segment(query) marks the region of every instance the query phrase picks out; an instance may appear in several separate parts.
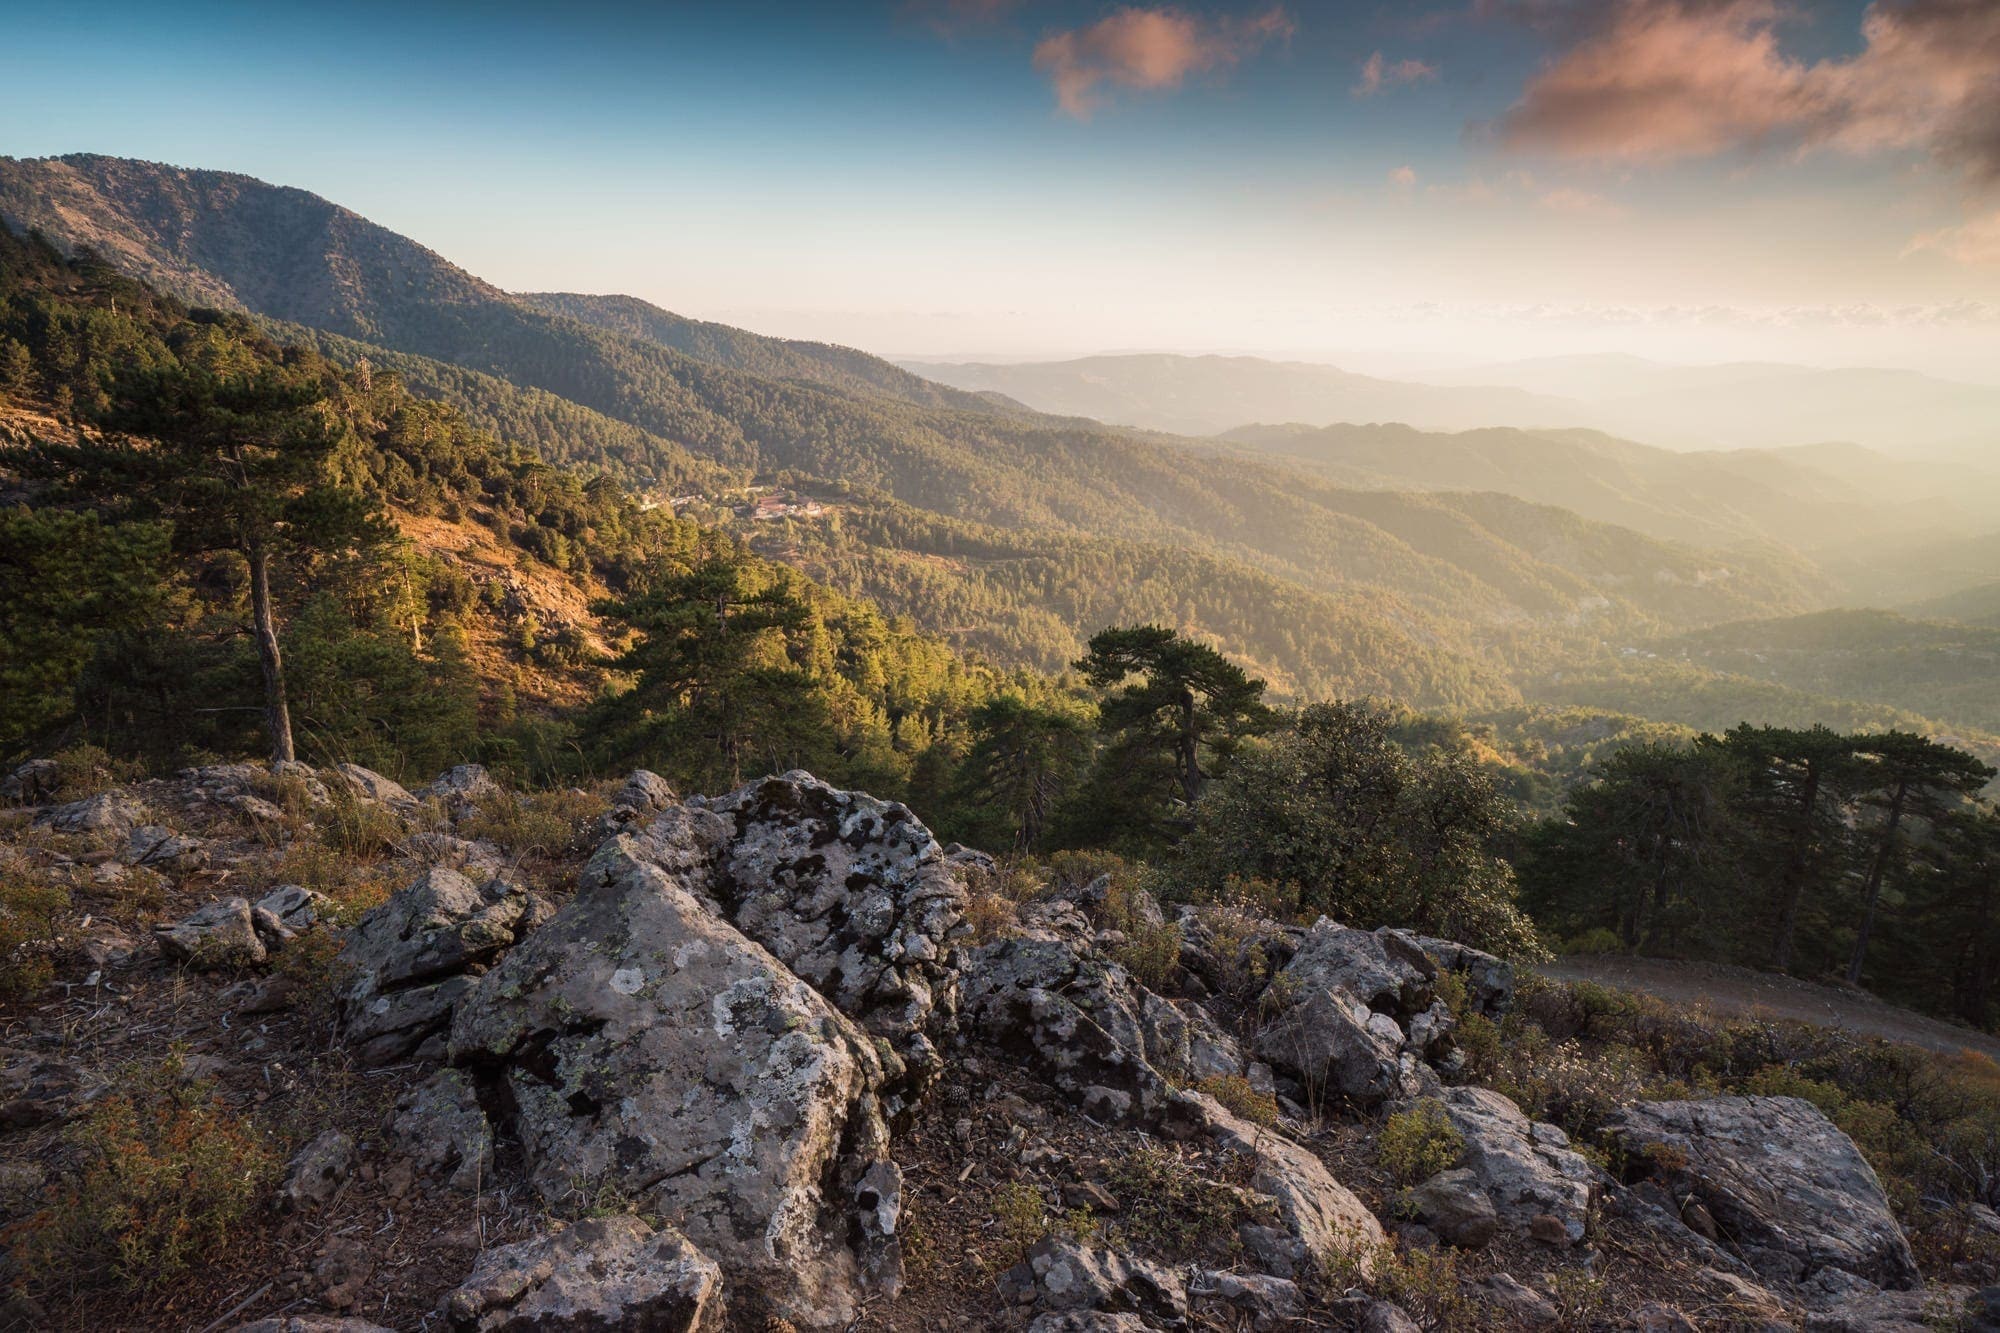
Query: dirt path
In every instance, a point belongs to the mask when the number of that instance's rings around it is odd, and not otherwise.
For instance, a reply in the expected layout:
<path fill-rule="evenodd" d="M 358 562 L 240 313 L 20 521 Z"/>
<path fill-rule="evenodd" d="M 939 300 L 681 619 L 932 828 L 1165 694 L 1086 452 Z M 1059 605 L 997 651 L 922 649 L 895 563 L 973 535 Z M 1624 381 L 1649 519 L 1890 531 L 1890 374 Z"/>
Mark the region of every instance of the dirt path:
<path fill-rule="evenodd" d="M 1653 995 L 1668 1002 L 1701 1005 L 1719 1013 L 1792 1020 L 1895 1041 L 1949 1054 L 1969 1049 L 2000 1061 L 2000 1038 L 1921 1015 L 1859 992 L 1728 965 L 1602 955 L 1578 955 L 1560 958 L 1538 969 L 1554 979 L 1592 982 Z"/>

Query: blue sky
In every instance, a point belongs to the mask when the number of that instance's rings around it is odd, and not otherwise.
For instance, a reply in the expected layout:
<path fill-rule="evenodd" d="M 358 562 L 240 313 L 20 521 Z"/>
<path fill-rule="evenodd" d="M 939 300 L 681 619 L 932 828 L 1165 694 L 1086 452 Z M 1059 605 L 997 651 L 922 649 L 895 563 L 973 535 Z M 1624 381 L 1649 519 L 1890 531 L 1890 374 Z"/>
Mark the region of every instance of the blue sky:
<path fill-rule="evenodd" d="M 1631 350 L 1689 360 L 1754 355 L 1966 367 L 1990 361 L 2000 299 L 2000 206 L 1976 141 L 1993 107 L 1978 90 L 2000 76 L 2000 7 L 1983 0 L 1833 0 L 1491 0 L 1146 6 L 987 0 L 892 0 L 883 4 L 399 5 L 100 4 L 11 14 L 0 56 L 0 153 L 105 152 L 242 172 L 320 193 L 419 240 L 504 287 L 627 291 L 688 313 L 895 353 L 1028 355 L 1132 347 L 1273 351 L 1390 369 L 1568 350 Z"/>

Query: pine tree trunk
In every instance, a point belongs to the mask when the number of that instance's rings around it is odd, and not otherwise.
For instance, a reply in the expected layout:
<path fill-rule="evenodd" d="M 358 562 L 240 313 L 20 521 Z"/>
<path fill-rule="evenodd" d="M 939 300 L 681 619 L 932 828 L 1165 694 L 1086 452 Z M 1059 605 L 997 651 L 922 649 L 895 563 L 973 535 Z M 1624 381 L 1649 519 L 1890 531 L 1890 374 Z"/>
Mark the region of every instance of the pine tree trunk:
<path fill-rule="evenodd" d="M 1807 776 L 1801 800 L 1802 821 L 1785 873 L 1783 906 L 1777 935 L 1773 949 L 1773 965 L 1777 971 L 1788 971 L 1804 889 L 1805 861 L 1811 835 L 1811 821 L 1816 810 L 1821 773 L 1815 765 Z"/>
<path fill-rule="evenodd" d="M 1864 912 L 1855 944 L 1846 972 L 1846 980 L 1853 985 L 1859 984 L 1877 910 L 1882 885 L 1907 797 L 1909 783 L 1899 783 L 1892 798 L 1883 836 L 1870 869 L 1864 892 Z"/>
<path fill-rule="evenodd" d="M 1198 735 L 1196 723 L 1196 703 L 1191 690 L 1183 689 L 1181 703 L 1181 734 L 1179 740 L 1179 760 L 1184 798 L 1191 811 L 1199 798 L 1202 782 L 1199 760 Z"/>
<path fill-rule="evenodd" d="M 254 628 L 264 677 L 266 718 L 274 763 L 293 762 L 295 757 L 280 647 L 271 604 L 267 555 L 261 544 L 253 544 L 246 553 L 249 562 Z"/>

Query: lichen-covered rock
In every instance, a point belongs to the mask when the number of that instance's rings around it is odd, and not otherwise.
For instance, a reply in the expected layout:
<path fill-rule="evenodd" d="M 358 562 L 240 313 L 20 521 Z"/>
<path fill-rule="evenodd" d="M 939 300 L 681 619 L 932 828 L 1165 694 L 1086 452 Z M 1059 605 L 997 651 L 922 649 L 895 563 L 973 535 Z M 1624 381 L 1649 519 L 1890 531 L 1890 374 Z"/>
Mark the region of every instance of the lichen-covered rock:
<path fill-rule="evenodd" d="M 1172 1098 L 1173 1086 L 1147 1059 L 1146 1029 L 1141 1015 L 1146 993 L 1122 967 L 1095 951 L 1088 924 L 1077 909 L 1065 902 L 1038 904 L 1024 912 L 1021 930 L 968 953 L 961 974 L 961 1029 L 971 1039 L 1026 1061 L 1060 1090 L 1082 1098 L 1101 1088 L 1121 1094 L 1117 1108 L 1124 1114 L 1151 1115 Z"/>
<path fill-rule="evenodd" d="M 312 1139 L 289 1162 L 285 1179 L 280 1189 L 280 1200 L 289 1210 L 300 1211 L 327 1202 L 345 1181 L 352 1166 L 355 1146 L 351 1136 L 330 1128 Z"/>
<path fill-rule="evenodd" d="M 394 781 L 374 771 L 353 763 L 340 763 L 336 771 L 353 793 L 362 799 L 384 805 L 399 812 L 408 812 L 417 808 L 419 802 L 408 790 Z"/>
<path fill-rule="evenodd" d="M 414 1054 L 427 1060 L 441 1057 L 452 1011 L 472 983 L 468 973 L 486 966 L 548 914 L 548 905 L 533 895 L 510 892 L 501 884 L 482 891 L 461 873 L 434 865 L 381 906 L 368 913 L 348 936 L 340 957 L 352 974 L 340 1002 L 342 1031 L 364 1064 L 384 1064 Z"/>
<path fill-rule="evenodd" d="M 954 936 L 959 932 L 966 904 L 965 885 L 929 831 L 904 805 L 833 787 L 798 771 L 756 782 L 707 804 L 708 810 L 733 822 L 733 833 L 718 863 L 712 891 L 731 922 L 873 1035 L 887 1040 L 894 1054 L 887 1091 L 893 1115 L 913 1103 L 941 1069 L 941 1057 L 929 1034 L 935 1020 L 949 1019 L 955 999 Z"/>
<path fill-rule="evenodd" d="M 600 838 L 632 829 L 679 802 L 679 797 L 671 785 L 658 775 L 648 770 L 641 769 L 632 771 L 621 789 L 612 798 L 609 807 L 597 822 L 597 831 Z"/>
<path fill-rule="evenodd" d="M 155 927 L 155 938 L 163 955 L 198 971 L 253 966 L 267 960 L 267 948 L 255 925 L 252 905 L 242 897 L 230 897 L 210 902 L 178 922 Z"/>
<path fill-rule="evenodd" d="M 253 920 L 269 922 L 260 926 L 260 935 L 265 935 L 267 944 L 274 942 L 269 937 L 274 929 L 280 939 L 287 940 L 315 925 L 328 905 L 325 895 L 299 885 L 280 885 L 253 904 Z"/>
<path fill-rule="evenodd" d="M 128 865 L 176 873 L 198 869 L 207 863 L 207 854 L 200 839 L 179 834 L 164 826 L 148 824 L 131 829 L 121 860 Z"/>
<path fill-rule="evenodd" d="M 1798 1283 L 1830 1268 L 1887 1289 L 1910 1289 L 1921 1281 L 1909 1244 L 1891 1212 L 1876 1175 L 1849 1138 L 1810 1103 L 1791 1097 L 1722 1097 L 1704 1100 L 1636 1103 L 1609 1118 L 1605 1138 L 1622 1149 L 1628 1161 L 1667 1176 L 1676 1196 L 1693 1195 L 1706 1209 L 1738 1254 L 1760 1275 L 1777 1280 Z"/>
<path fill-rule="evenodd" d="M 455 821 L 477 808 L 480 802 L 499 795 L 500 789 L 484 765 L 469 763 L 454 766 L 421 790 L 422 797 L 440 802 Z"/>
<path fill-rule="evenodd" d="M 1309 1093 L 1342 1097 L 1363 1107 L 1432 1090 L 1436 1079 L 1421 1063 L 1449 1051 L 1450 1014 L 1433 993 L 1438 968 L 1410 936 L 1387 928 L 1367 933 L 1321 919 L 1299 939 L 1297 949 L 1264 994 L 1271 1014 L 1256 1036 L 1256 1052 L 1276 1067 L 1297 1077 Z"/>
<path fill-rule="evenodd" d="M 1409 939 L 1432 961 L 1440 972 L 1455 974 L 1464 981 L 1468 1001 L 1475 1012 L 1497 1018 L 1511 1008 L 1514 996 L 1515 980 L 1512 964 L 1493 955 L 1460 943 L 1425 936 L 1409 935 Z"/>
<path fill-rule="evenodd" d="M 446 1067 L 400 1097 L 390 1125 L 391 1138 L 420 1171 L 445 1176 L 450 1187 L 473 1194 L 491 1181 L 493 1149 L 492 1129 L 468 1075 L 462 1070 Z"/>
<path fill-rule="evenodd" d="M 843 1326 L 853 1319 L 862 1290 L 861 1265 L 847 1243 L 860 1218 L 855 1188 L 870 1166 L 886 1158 L 887 1130 L 876 1093 L 885 1078 L 875 1042 L 762 947 L 706 907 L 682 881 L 707 866 L 734 828 L 722 815 L 683 807 L 665 812 L 639 837 L 614 837 L 592 859 L 577 896 L 479 981 L 452 1021 L 450 1059 L 505 1089 L 533 1185 L 550 1200 L 608 1185 L 683 1223 L 691 1240 L 723 1267 L 733 1299 L 747 1313 L 767 1311 L 805 1327 Z"/>
<path fill-rule="evenodd" d="M 1449 1244 L 1462 1248 L 1475 1249 L 1486 1245 L 1497 1232 L 1499 1224 L 1498 1212 L 1479 1175 L 1468 1168 L 1454 1168 L 1439 1172 L 1405 1191 L 1403 1201 L 1409 1213 Z"/>
<path fill-rule="evenodd" d="M 1387 1240 L 1377 1219 L 1353 1192 L 1334 1178 L 1317 1155 L 1280 1133 L 1254 1125 L 1229 1111 L 1212 1097 L 1195 1091 L 1176 1094 L 1166 1116 L 1169 1129 L 1204 1136 L 1212 1143 L 1251 1158 L 1253 1165 L 1249 1188 L 1275 1199 L 1284 1228 L 1317 1264 L 1327 1264 L 1337 1256 L 1349 1256 L 1366 1272 L 1372 1265 L 1372 1255 Z"/>
<path fill-rule="evenodd" d="M 1067 1235 L 1053 1235 L 1036 1242 L 1022 1262 L 1001 1275 L 997 1284 L 1002 1297 L 1014 1304 L 1054 1312 L 1073 1311 L 1139 1315 L 1179 1325 L 1187 1315 L 1187 1293 L 1181 1280 L 1170 1270 L 1114 1248 L 1087 1245 Z"/>
<path fill-rule="evenodd" d="M 144 802 L 130 793 L 119 789 L 112 789 L 44 811 L 34 820 L 37 824 L 61 833 L 76 834 L 101 833 L 123 837 L 148 820 L 149 812 Z"/>
<path fill-rule="evenodd" d="M 617 1216 L 584 1221 L 550 1234 L 483 1252 L 467 1280 L 444 1300 L 444 1312 L 451 1328 L 479 1333 L 587 1333 L 620 1329 L 645 1330 L 649 1333 L 720 1333 L 724 1314 L 723 1280 L 717 1265 L 675 1230 L 655 1230 L 637 1217 Z"/>
<path fill-rule="evenodd" d="M 1567 1136 L 1556 1126 L 1530 1121 L 1510 1099 L 1488 1088 L 1452 1087 L 1438 1096 L 1452 1125 L 1466 1140 L 1462 1166 L 1471 1172 L 1490 1199 L 1502 1224 L 1526 1235 L 1539 1217 L 1554 1217 L 1563 1241 L 1572 1244 L 1583 1238 L 1594 1183 L 1599 1175 L 1589 1162 L 1570 1147 Z"/>
<path fill-rule="evenodd" d="M 1198 1006 L 1180 1004 L 1146 990 L 1141 994 L 1139 1014 L 1147 1062 L 1179 1081 L 1197 1083 L 1212 1078 L 1243 1075 L 1247 1063 L 1238 1042 Z"/>

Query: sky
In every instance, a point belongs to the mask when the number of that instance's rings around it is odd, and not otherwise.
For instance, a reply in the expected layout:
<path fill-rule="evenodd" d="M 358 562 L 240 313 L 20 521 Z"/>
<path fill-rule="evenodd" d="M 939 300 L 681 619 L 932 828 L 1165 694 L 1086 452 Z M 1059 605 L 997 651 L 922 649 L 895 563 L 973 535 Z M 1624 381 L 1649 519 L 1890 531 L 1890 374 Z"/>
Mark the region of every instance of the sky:
<path fill-rule="evenodd" d="M 104 0 L 10 12 L 0 47 L 0 154 L 93 151 L 245 173 L 333 198 L 508 289 L 626 292 L 686 314 L 899 356 L 1027 358 L 1137 349 L 1269 353 L 1395 374 L 1562 353 L 1627 352 L 1686 362 L 1752 359 L 1903 366 L 2000 383 L 2000 0 L 1296 0 L 1162 5 L 976 0 L 695 4 L 172 3 Z"/>

